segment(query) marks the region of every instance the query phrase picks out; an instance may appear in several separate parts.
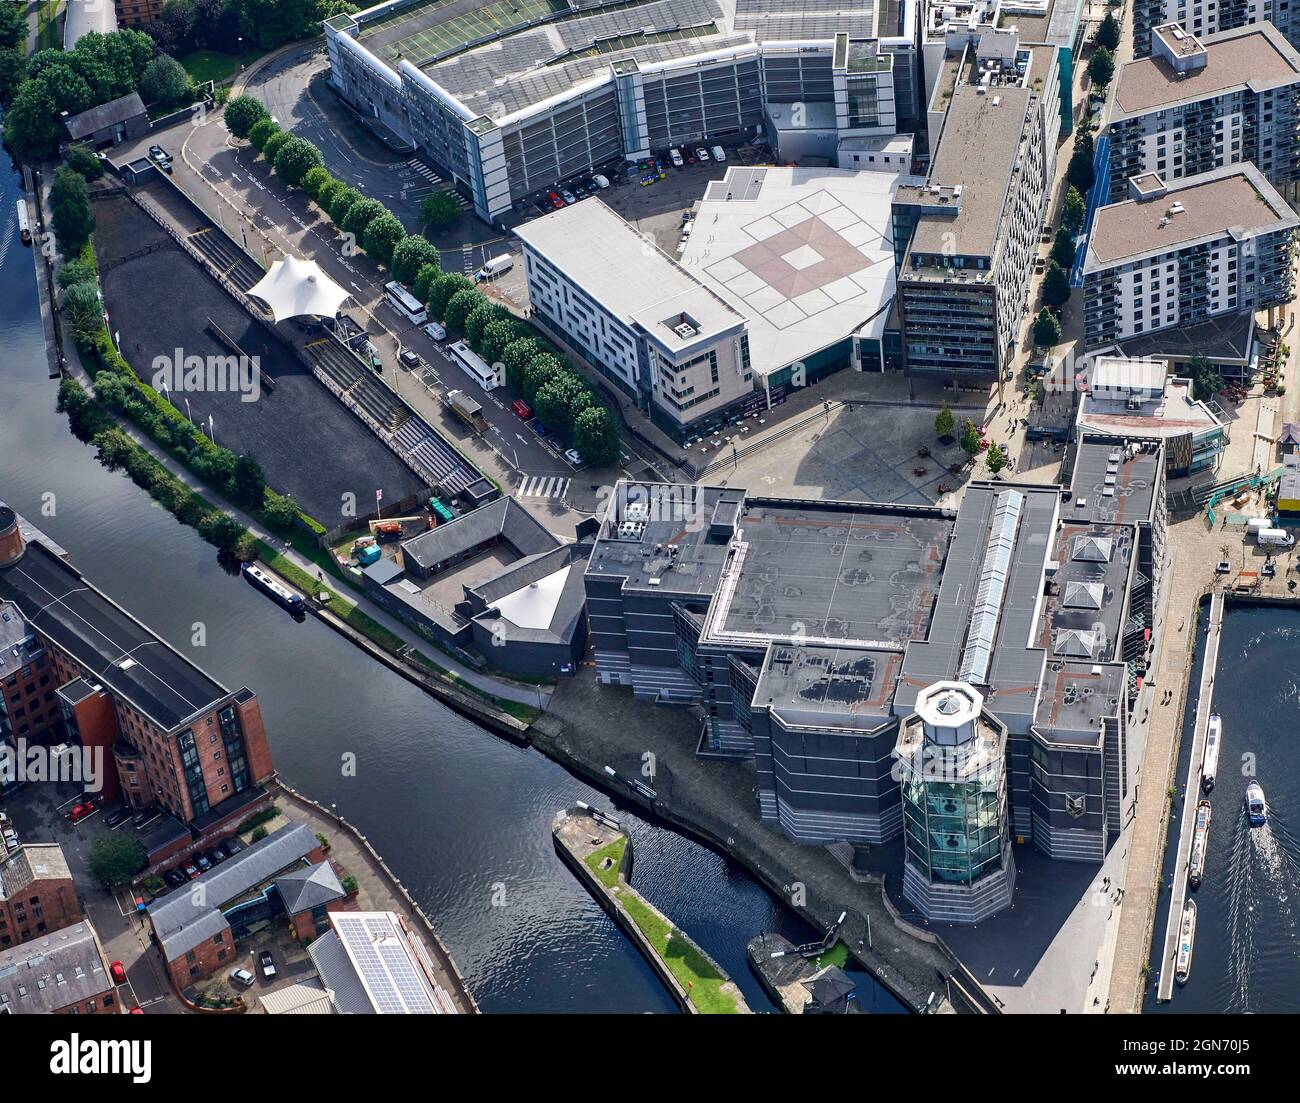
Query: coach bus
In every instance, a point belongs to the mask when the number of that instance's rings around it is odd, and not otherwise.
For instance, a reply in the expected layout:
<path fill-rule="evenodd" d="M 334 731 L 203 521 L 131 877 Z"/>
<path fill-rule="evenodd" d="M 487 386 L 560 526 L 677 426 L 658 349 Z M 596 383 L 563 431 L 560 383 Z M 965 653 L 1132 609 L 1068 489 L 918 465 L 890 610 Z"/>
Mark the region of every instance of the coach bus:
<path fill-rule="evenodd" d="M 409 322 L 419 325 L 427 322 L 427 312 L 424 306 L 400 283 L 394 281 L 386 284 L 384 288 L 386 301 Z"/>

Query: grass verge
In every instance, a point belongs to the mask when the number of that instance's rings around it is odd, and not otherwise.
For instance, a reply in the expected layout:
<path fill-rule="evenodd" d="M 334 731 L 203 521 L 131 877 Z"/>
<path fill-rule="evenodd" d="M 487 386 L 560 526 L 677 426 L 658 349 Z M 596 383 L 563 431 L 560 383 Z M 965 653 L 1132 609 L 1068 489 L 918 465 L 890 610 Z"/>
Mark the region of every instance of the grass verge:
<path fill-rule="evenodd" d="M 240 66 L 247 66 L 263 54 L 261 49 L 254 49 L 235 54 L 212 50 L 198 50 L 177 59 L 196 84 L 211 80 L 218 84 L 230 78 L 238 71 Z"/>

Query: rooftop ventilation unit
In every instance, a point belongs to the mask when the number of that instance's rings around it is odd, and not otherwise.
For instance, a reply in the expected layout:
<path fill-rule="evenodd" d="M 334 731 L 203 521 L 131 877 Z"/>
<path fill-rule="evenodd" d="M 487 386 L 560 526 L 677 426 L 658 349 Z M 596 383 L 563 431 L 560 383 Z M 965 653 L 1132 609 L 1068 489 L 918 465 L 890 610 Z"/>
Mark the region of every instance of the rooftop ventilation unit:
<path fill-rule="evenodd" d="M 673 327 L 673 330 L 676 335 L 684 339 L 688 339 L 696 336 L 698 331 L 693 326 L 688 323 L 682 322 Z"/>
<path fill-rule="evenodd" d="M 617 539 L 621 541 L 638 542 L 642 539 L 645 527 L 644 522 L 634 521 L 623 521 L 617 527 Z"/>
<path fill-rule="evenodd" d="M 624 512 L 624 520 L 628 522 L 645 522 L 649 520 L 649 507 L 648 503 L 641 501 L 627 503 Z"/>

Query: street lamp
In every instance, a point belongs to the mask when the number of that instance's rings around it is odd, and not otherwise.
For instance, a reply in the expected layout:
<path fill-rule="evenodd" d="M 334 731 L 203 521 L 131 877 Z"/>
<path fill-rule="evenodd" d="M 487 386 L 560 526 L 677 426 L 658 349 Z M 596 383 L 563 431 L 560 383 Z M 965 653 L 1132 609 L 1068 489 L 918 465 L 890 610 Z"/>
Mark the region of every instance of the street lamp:
<path fill-rule="evenodd" d="M 208 421 L 209 434 L 213 444 L 215 445 L 215 441 L 214 420 L 212 415 L 210 413 Z"/>

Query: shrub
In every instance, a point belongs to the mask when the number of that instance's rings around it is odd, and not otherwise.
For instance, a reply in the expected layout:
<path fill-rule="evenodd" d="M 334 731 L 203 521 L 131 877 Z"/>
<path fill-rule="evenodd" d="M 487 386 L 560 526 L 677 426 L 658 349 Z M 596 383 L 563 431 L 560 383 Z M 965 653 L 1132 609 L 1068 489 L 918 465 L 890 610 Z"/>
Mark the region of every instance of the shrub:
<path fill-rule="evenodd" d="M 69 146 L 65 154 L 65 163 L 89 182 L 104 176 L 104 169 L 103 162 L 86 146 L 79 144 Z"/>
<path fill-rule="evenodd" d="M 343 231 L 353 234 L 360 242 L 369 223 L 386 211 L 383 205 L 377 200 L 369 198 L 361 198 L 350 206 L 340 226 Z"/>
<path fill-rule="evenodd" d="M 50 197 L 52 224 L 63 256 L 72 256 L 80 252 L 89 241 L 95 224 L 94 217 L 90 207 L 88 186 L 84 177 L 67 166 L 59 166 L 55 171 Z"/>
<path fill-rule="evenodd" d="M 264 160 L 273 167 L 279 152 L 294 138 L 291 134 L 282 130 L 278 130 L 267 137 L 260 151 Z"/>
<path fill-rule="evenodd" d="M 256 122 L 250 129 L 247 136 L 250 143 L 259 153 L 263 151 L 267 142 L 272 136 L 281 132 L 279 127 L 268 117 L 264 117 Z"/>
<path fill-rule="evenodd" d="M 139 94 L 146 104 L 168 107 L 188 101 L 191 91 L 190 79 L 186 71 L 173 57 L 162 54 L 149 63 L 140 79 Z"/>
<path fill-rule="evenodd" d="M 314 197 L 318 207 L 328 216 L 334 200 L 347 189 L 347 185 L 343 182 L 332 177 L 320 185 Z"/>
<path fill-rule="evenodd" d="M 251 129 L 258 123 L 270 119 L 265 108 L 258 100 L 248 95 L 242 95 L 228 102 L 224 110 L 225 125 L 230 133 L 238 138 L 245 139 L 249 138 Z"/>
<path fill-rule="evenodd" d="M 63 297 L 63 312 L 75 339 L 79 345 L 92 338 L 103 325 L 103 314 L 97 284 L 92 281 L 84 281 L 73 284 L 65 289 Z"/>
<path fill-rule="evenodd" d="M 263 826 L 259 826 L 252 831 L 251 840 L 255 842 L 265 839 L 268 835 L 267 829 Z"/>
<path fill-rule="evenodd" d="M 314 199 L 318 197 L 323 186 L 333 179 L 323 165 L 318 165 L 311 168 L 305 173 L 299 185 L 306 193 Z"/>
<path fill-rule="evenodd" d="M 362 201 L 362 195 L 354 188 L 346 186 L 331 199 L 328 213 L 331 219 L 340 230 L 346 230 L 344 223 L 353 206 Z"/>

